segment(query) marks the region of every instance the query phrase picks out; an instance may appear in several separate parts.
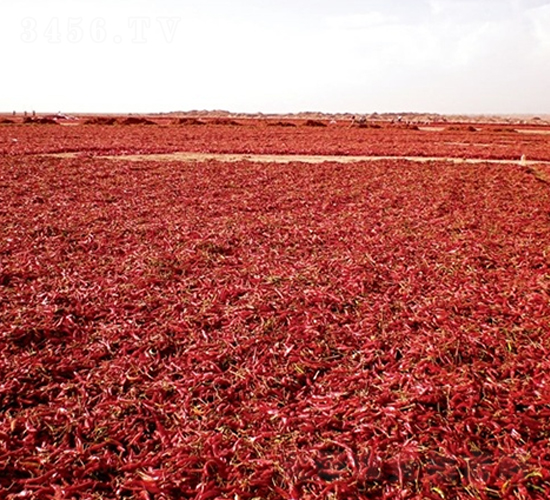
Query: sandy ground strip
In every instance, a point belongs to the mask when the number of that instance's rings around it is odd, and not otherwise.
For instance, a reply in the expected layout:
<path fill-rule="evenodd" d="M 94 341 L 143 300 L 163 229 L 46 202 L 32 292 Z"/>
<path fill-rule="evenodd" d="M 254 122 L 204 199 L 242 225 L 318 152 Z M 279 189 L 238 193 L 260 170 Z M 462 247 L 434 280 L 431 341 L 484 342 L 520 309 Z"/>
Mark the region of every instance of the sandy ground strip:
<path fill-rule="evenodd" d="M 517 133 L 530 134 L 550 135 L 550 130 L 544 129 L 516 129 Z"/>
<path fill-rule="evenodd" d="M 225 162 L 234 162 L 247 161 L 265 163 L 289 163 L 293 162 L 312 163 L 334 162 L 339 163 L 349 163 L 369 161 L 400 160 L 423 163 L 430 162 L 449 162 L 457 164 L 480 164 L 484 163 L 495 164 L 515 164 L 524 166 L 539 165 L 550 165 L 550 161 L 520 159 L 516 160 L 510 159 L 490 159 L 447 157 L 399 156 L 368 156 L 318 155 L 286 155 L 264 154 L 232 154 L 210 153 L 177 152 L 173 153 L 114 155 L 98 155 L 93 158 L 124 161 L 179 161 L 186 162 L 195 161 L 199 162 L 213 160 Z M 66 153 L 53 153 L 41 155 L 62 158 L 77 158 L 84 153 L 68 152 Z"/>

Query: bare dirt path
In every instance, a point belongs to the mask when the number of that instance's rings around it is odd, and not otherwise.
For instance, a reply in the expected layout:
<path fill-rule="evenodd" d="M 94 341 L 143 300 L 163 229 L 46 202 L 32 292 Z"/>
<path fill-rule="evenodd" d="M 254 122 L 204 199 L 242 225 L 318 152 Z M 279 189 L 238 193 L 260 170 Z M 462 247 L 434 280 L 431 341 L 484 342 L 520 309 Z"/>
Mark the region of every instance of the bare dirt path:
<path fill-rule="evenodd" d="M 509 159 L 490 159 L 447 157 L 401 156 L 372 156 L 300 155 L 249 154 L 228 154 L 184 152 L 177 152 L 173 153 L 114 155 L 99 155 L 94 158 L 127 161 L 205 161 L 214 160 L 226 162 L 235 162 L 246 161 L 268 163 L 289 163 L 293 162 L 310 163 L 320 163 L 327 162 L 348 163 L 368 161 L 399 160 L 424 163 L 441 161 L 459 164 L 479 164 L 483 163 L 496 164 L 516 164 L 524 166 L 539 165 L 550 165 L 550 161 L 530 160 L 523 158 L 517 160 Z M 83 153 L 56 153 L 44 155 L 45 156 L 64 158 L 76 158 Z"/>
<path fill-rule="evenodd" d="M 549 135 L 550 135 L 550 130 L 544 129 L 516 129 L 517 133 L 530 134 Z"/>

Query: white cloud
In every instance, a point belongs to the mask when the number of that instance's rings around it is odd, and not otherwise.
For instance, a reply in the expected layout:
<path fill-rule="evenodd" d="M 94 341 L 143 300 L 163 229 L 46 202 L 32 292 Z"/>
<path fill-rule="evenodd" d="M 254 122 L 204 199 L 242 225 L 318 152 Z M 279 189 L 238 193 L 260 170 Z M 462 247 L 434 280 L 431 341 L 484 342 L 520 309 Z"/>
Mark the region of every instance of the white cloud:
<path fill-rule="evenodd" d="M 533 33 L 537 40 L 540 46 L 538 49 L 542 49 L 547 55 L 550 48 L 550 0 L 534 7 L 527 10 L 526 17 L 533 27 Z"/>
<path fill-rule="evenodd" d="M 373 11 L 369 12 L 340 16 L 332 16 L 327 18 L 326 23 L 329 28 L 337 30 L 354 30 L 363 29 L 391 24 L 396 22 L 396 17 L 388 15 L 378 11 Z"/>

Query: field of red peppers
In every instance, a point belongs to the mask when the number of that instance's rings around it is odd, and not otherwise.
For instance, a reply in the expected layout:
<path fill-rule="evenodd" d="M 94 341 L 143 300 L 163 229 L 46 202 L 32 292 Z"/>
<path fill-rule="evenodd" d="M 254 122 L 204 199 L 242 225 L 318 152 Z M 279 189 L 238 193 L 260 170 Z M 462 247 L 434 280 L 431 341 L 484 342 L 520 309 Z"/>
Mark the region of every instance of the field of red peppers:
<path fill-rule="evenodd" d="M 115 161 L 99 158 L 97 154 L 183 151 L 338 154 L 403 154 L 550 159 L 549 136 L 490 131 L 269 127 L 261 126 L 120 126 L 0 125 L 0 499 L 193 499 L 197 500 L 402 499 L 548 499 L 550 493 L 550 185 L 525 165 L 419 163 L 400 160 L 338 164 Z M 81 151 L 79 158 L 53 158 L 37 152 Z"/>
<path fill-rule="evenodd" d="M 0 126 L 0 154 L 13 156 L 22 154 L 56 152 L 80 152 L 85 155 L 148 153 L 163 153 L 179 151 L 220 153 L 271 154 L 351 155 L 425 156 L 493 158 L 518 160 L 523 154 L 530 160 L 548 160 L 550 149 L 550 128 L 539 130 L 545 134 L 523 132 L 537 132 L 539 128 L 523 127 L 516 129 L 494 125 L 440 124 L 424 128 L 387 123 L 371 128 L 350 127 L 349 123 L 341 122 L 335 125 L 324 123 L 325 127 L 309 127 L 300 122 L 282 122 L 296 126 L 277 126 L 278 121 L 258 120 L 243 120 L 236 126 L 212 125 L 172 125 L 168 122 L 161 122 L 157 125 L 109 126 L 91 124 L 74 126 L 17 124 Z"/>

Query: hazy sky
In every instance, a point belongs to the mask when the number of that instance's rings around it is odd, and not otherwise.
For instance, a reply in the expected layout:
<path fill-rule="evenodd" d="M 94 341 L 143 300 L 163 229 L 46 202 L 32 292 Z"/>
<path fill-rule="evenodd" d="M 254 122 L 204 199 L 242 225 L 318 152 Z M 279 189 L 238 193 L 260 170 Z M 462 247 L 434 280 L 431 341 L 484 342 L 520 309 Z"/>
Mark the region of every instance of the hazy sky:
<path fill-rule="evenodd" d="M 550 113 L 550 0 L 169 0 L 0 0 L 0 48 L 2 56 L 2 76 L 0 80 L 0 111 L 149 112 L 200 109 L 222 109 L 247 112 L 283 112 L 302 111 L 349 112 L 422 111 L 448 113 Z"/>

